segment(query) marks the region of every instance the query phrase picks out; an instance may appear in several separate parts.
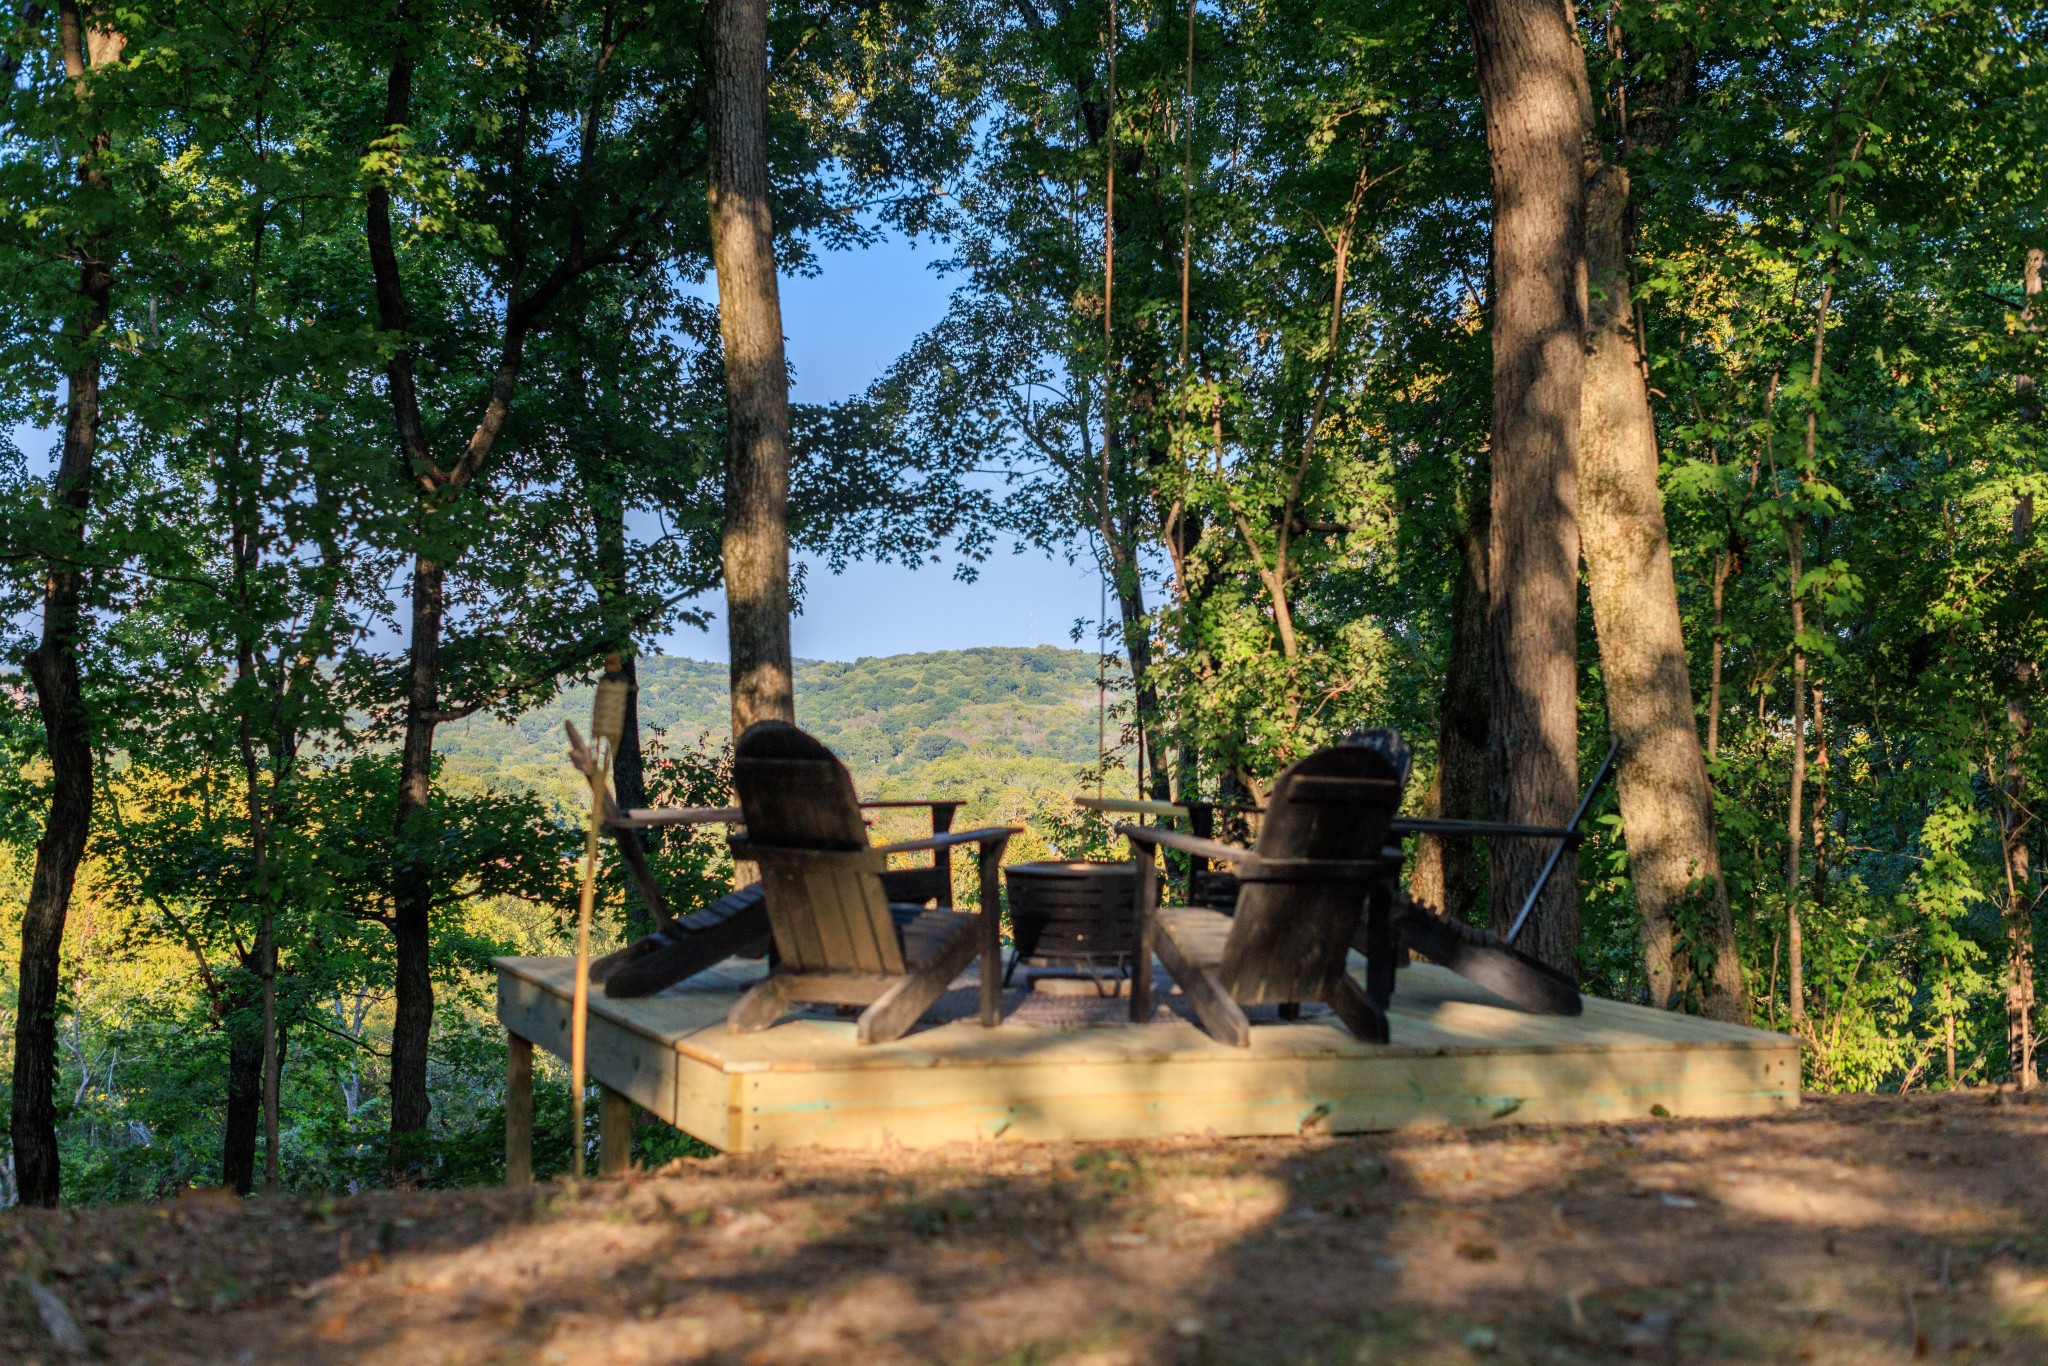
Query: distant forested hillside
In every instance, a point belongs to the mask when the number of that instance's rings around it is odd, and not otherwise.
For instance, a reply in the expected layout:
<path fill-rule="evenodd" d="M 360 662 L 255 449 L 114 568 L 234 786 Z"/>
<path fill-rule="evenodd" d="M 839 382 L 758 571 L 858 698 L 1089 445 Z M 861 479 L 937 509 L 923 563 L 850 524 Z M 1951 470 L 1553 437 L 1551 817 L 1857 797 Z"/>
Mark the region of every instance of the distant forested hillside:
<path fill-rule="evenodd" d="M 1033 648 L 985 648 L 860 659 L 854 662 L 804 661 L 796 669 L 797 719 L 847 760 L 865 788 L 916 774 L 935 761 L 979 745 L 1021 759 L 1075 766 L 1094 761 L 1097 744 L 1097 655 L 1044 646 Z M 591 689 L 582 686 L 508 724 L 482 716 L 442 728 L 438 744 L 449 778 L 480 785 L 528 787 L 551 794 L 571 787 L 562 724 L 565 718 L 586 723 Z M 666 744 L 723 744 L 728 730 L 726 665 L 680 658 L 652 657 L 640 660 L 640 713 L 643 730 L 663 730 Z"/>

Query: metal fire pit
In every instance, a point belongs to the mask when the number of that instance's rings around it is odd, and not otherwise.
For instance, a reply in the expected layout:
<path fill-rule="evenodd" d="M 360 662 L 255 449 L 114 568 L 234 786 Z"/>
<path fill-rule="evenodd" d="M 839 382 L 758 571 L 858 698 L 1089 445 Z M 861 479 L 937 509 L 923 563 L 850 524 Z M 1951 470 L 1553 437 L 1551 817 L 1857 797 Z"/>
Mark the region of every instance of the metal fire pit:
<path fill-rule="evenodd" d="M 1005 980 L 1028 958 L 1085 968 L 1128 969 L 1137 949 L 1135 905 L 1136 869 L 1130 862 L 1047 861 L 1012 865 L 1003 870 L 1016 951 Z"/>

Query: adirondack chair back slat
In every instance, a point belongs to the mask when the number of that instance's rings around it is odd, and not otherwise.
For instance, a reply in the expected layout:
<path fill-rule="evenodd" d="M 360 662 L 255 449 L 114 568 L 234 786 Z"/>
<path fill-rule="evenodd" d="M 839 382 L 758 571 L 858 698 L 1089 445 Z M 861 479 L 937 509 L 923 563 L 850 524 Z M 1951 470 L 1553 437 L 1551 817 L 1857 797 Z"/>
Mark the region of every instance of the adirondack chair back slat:
<path fill-rule="evenodd" d="M 1361 882 L 1258 882 L 1255 869 L 1241 885 L 1218 980 L 1239 1003 L 1256 1004 L 1326 999 L 1345 970 L 1346 954 L 1364 908 L 1367 887 Z M 1375 748 L 1346 744 L 1320 751 L 1287 768 L 1276 778 L 1254 852 L 1264 859 L 1370 860 L 1378 858 L 1401 800 L 1402 776 L 1388 756 Z"/>
<path fill-rule="evenodd" d="M 877 868 L 854 859 L 811 861 L 763 861 L 769 917 L 780 956 L 792 971 L 893 974 L 905 972 L 904 958 Z M 867 850 L 870 845 L 849 771 L 825 746 L 792 725 L 762 722 L 746 730 L 735 754 L 734 782 L 747 817 L 746 841 L 757 846 L 849 854 Z"/>

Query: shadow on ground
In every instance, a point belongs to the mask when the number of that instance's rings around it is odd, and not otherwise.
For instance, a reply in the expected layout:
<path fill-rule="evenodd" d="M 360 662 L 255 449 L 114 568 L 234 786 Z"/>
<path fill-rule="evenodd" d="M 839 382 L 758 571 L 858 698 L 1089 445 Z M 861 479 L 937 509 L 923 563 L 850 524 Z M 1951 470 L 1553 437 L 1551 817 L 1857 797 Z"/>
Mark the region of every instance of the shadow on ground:
<path fill-rule="evenodd" d="M 717 1158 L 634 1180 L 567 1187 L 17 1213 L 0 1220 L 0 1248 L 11 1274 L 0 1307 L 0 1359 L 58 1361 L 23 1278 L 56 1291 L 102 1359 L 140 1362 L 1045 1363 L 1698 1362 L 2048 1361 L 2048 1104 L 1983 1091 L 1930 1099 L 1828 1098 L 1768 1120 L 1306 1139 L 962 1148 L 937 1153 Z"/>

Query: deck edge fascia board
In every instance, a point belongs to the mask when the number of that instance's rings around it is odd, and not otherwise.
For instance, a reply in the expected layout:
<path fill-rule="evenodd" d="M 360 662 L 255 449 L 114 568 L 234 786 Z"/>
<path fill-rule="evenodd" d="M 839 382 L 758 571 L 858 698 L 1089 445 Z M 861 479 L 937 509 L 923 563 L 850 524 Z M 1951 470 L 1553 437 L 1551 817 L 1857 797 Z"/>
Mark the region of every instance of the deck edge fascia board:
<path fill-rule="evenodd" d="M 920 1045 L 919 1038 L 944 1029 L 980 1030 L 973 1022 L 958 1022 L 921 1031 L 903 1040 L 834 1055 L 799 1058 L 735 1057 L 695 1040 L 706 1034 L 724 1034 L 719 1023 L 708 1022 L 682 1033 L 662 1032 L 593 994 L 590 1012 L 662 1049 L 728 1073 L 1007 1068 L 1057 1065 L 1153 1065 L 1234 1060 L 1246 1063 L 1302 1062 L 1325 1060 L 1489 1056 L 1507 1048 L 1518 1054 L 1545 1056 L 1595 1050 L 1606 1053 L 1667 1052 L 1698 1050 L 1768 1050 L 1797 1045 L 1796 1037 L 1715 1021 L 1696 1020 L 1703 1032 L 1686 1037 L 1641 1037 L 1602 1041 L 1569 1038 L 1482 1043 L 1360 1043 L 1334 1025 L 1322 1024 L 1330 1038 L 1322 1043 L 1295 1039 L 1283 1052 L 1261 1049 L 1255 1031 L 1253 1048 L 1244 1051 L 1216 1044 L 1188 1025 L 1182 1038 L 1138 1052 L 1128 1039 L 1089 1049 L 1084 1030 L 1046 1030 L 1048 1048 L 994 1054 L 934 1049 Z M 503 970 L 568 1005 L 562 985 L 523 965 L 530 960 L 501 958 L 493 961 Z M 1428 1020 L 1403 1010 L 1396 999 L 1389 1023 L 1440 1029 Z M 1616 1028 L 1652 1012 L 1651 1008 L 1603 1001 L 1597 1003 L 1629 1012 L 1615 1021 Z M 820 1022 L 794 1018 L 754 1037 L 767 1039 Z M 1318 1025 L 1285 1025 L 1291 1033 Z"/>

